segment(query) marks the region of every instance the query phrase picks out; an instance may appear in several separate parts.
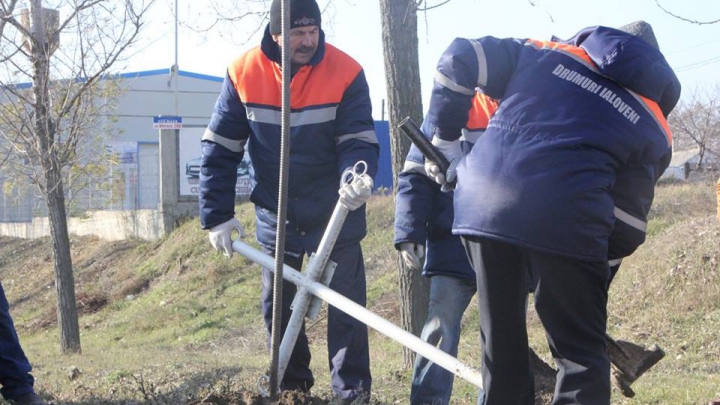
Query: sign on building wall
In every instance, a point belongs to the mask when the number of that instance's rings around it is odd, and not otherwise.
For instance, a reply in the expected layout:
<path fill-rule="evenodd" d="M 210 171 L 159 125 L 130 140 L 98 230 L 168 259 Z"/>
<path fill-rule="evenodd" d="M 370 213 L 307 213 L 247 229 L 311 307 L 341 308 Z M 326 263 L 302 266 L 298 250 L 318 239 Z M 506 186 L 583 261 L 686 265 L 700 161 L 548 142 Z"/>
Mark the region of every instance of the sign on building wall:
<path fill-rule="evenodd" d="M 154 116 L 153 119 L 153 129 L 181 129 L 183 126 L 182 117 L 178 116 Z"/>
<path fill-rule="evenodd" d="M 205 128 L 182 128 L 179 132 L 179 157 L 180 195 L 185 196 L 199 195 L 199 185 L 200 163 L 202 154 L 200 141 L 204 132 Z M 252 190 L 251 177 L 253 169 L 247 153 L 237 168 L 236 196 L 241 197 L 245 197 L 249 196 Z"/>

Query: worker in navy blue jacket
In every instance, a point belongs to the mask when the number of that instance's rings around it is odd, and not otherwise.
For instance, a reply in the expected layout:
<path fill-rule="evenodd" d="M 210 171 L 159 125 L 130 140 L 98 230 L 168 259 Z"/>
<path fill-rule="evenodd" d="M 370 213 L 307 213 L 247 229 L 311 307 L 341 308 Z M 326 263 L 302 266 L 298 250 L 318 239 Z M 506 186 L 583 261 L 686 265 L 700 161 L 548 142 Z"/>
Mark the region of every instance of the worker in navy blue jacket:
<path fill-rule="evenodd" d="M 330 257 L 338 265 L 329 287 L 361 305 L 366 305 L 366 285 L 364 264 L 360 243 L 366 234 L 365 203 L 369 196 L 370 189 L 354 190 L 351 184 L 340 185 L 341 174 L 359 161 L 366 161 L 368 174 L 372 177 L 376 175 L 379 151 L 372 118 L 368 87 L 362 67 L 348 55 L 324 41 L 319 8 L 315 0 L 292 0 L 290 4 L 291 16 L 290 44 L 291 62 L 291 136 L 287 216 L 284 262 L 300 271 L 304 255 L 316 251 L 329 219 L 338 200 L 350 210 Z M 199 197 L 201 226 L 209 231 L 211 243 L 228 256 L 232 255 L 230 233 L 236 229 L 242 232 L 242 226 L 234 217 L 236 166 L 241 161 L 247 145 L 254 169 L 254 187 L 250 199 L 256 207 L 257 240 L 268 253 L 275 254 L 278 197 L 281 120 L 281 35 L 280 1 L 274 0 L 271 6 L 270 19 L 260 46 L 249 51 L 231 63 L 208 127 L 203 136 Z M 367 326 L 333 307 L 328 309 L 328 359 L 333 393 L 342 400 L 351 401 L 360 396 L 367 398 L 371 388 Z M 281 384 L 282 389 L 309 390 L 315 383 L 309 367 L 310 353 L 303 326 Z M 271 327 L 272 309 L 272 275 L 269 269 L 263 269 L 262 306 L 268 333 Z M 285 281 L 283 288 L 282 328 L 284 333 L 290 314 L 290 305 L 297 287 Z"/>
<path fill-rule="evenodd" d="M 30 372 L 32 368 L 20 344 L 9 310 L 9 304 L 0 282 L 0 393 L 2 397 L 14 404 L 23 405 L 44 405 L 45 401 L 34 393 L 34 379 Z"/>
<path fill-rule="evenodd" d="M 458 177 L 454 198 L 455 219 L 452 232 L 461 236 L 477 278 L 483 346 L 484 395 L 478 402 L 485 405 L 533 404 L 533 378 L 529 367 L 525 309 L 528 269 L 537 281 L 534 293 L 536 310 L 547 333 L 551 351 L 559 370 L 553 404 L 610 404 L 610 369 L 605 338 L 607 290 L 611 272 L 608 260 L 629 254 L 642 242 L 656 181 L 670 162 L 672 139 L 666 118 L 679 99 L 680 83 L 659 50 L 649 25 L 640 22 L 624 31 L 606 27 L 590 27 L 566 42 L 492 38 L 455 39 L 439 60 L 427 118 L 434 143 L 452 164 L 445 175 L 434 165 L 426 161 L 426 172 L 441 185 Z M 463 161 L 459 139 L 476 86 L 499 101 L 499 107 L 483 135 Z"/>
<path fill-rule="evenodd" d="M 441 187 L 426 176 L 424 168 L 424 157 L 413 144 L 406 159 L 403 170 L 399 175 L 396 208 L 394 246 L 400 251 L 407 268 L 412 271 L 422 270 L 425 277 L 431 278 L 430 296 L 428 314 L 421 335 L 422 339 L 453 356 L 457 356 L 462 316 L 476 291 L 475 273 L 470 265 L 459 237 L 451 234 L 453 220 L 452 193 L 441 192 Z M 446 405 L 450 403 L 454 377 L 452 373 L 419 355 L 414 363 L 410 401 L 411 405 L 423 405 L 427 404 Z M 497 104 L 479 92 L 474 99 L 468 122 L 461 138 L 463 152 L 467 153 L 486 127 L 489 118 L 497 108 Z"/>

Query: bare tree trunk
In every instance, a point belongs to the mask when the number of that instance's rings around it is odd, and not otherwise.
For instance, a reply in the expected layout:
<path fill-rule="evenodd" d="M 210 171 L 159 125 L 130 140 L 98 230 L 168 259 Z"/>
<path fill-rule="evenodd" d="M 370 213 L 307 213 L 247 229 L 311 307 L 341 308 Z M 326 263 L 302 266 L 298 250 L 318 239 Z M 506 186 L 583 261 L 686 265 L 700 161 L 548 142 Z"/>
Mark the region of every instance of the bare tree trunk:
<path fill-rule="evenodd" d="M 56 128 L 49 114 L 49 43 L 46 33 L 41 0 L 31 0 L 30 9 L 32 22 L 33 88 L 35 99 L 35 129 L 42 157 L 41 162 L 45 177 L 44 191 L 48 210 L 53 246 L 55 280 L 57 295 L 57 313 L 60 332 L 61 353 L 79 353 L 81 349 L 78 318 L 75 299 L 74 280 L 65 208 L 64 193 L 62 182 L 61 167 L 58 162 L 54 145 Z"/>
<path fill-rule="evenodd" d="M 702 165 L 704 157 L 706 150 L 705 144 L 701 144 L 699 150 L 698 157 L 698 161 L 696 165 L 695 171 L 700 172 L 702 169 Z"/>
<path fill-rule="evenodd" d="M 49 192 L 46 198 L 51 231 L 51 236 L 53 247 L 55 280 L 57 296 L 57 316 L 60 333 L 60 343 L 62 353 L 81 353 L 79 326 L 74 285 L 74 279 L 69 238 L 67 225 L 63 184 L 60 177 L 60 168 L 46 172 L 47 183 Z"/>
<path fill-rule="evenodd" d="M 409 115 L 417 122 L 422 121 L 422 101 L 419 69 L 417 27 L 417 8 L 415 0 L 380 0 L 384 57 L 388 98 L 388 105 L 393 166 L 393 188 L 397 193 L 398 175 L 402 170 L 410 145 L 409 140 L 400 134 L 396 124 Z M 417 271 L 413 271 L 405 267 L 403 262 L 398 255 L 399 278 L 401 305 L 401 323 L 403 328 L 419 336 L 427 314 L 429 299 L 429 282 Z M 414 360 L 414 352 L 404 347 L 404 359 L 406 367 L 411 367 Z"/>

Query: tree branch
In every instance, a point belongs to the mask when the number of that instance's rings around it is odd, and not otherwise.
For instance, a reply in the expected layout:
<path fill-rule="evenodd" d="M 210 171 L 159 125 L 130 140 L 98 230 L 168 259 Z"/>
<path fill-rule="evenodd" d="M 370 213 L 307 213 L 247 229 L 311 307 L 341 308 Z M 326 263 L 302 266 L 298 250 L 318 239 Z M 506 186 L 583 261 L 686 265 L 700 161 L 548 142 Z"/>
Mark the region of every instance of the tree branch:
<path fill-rule="evenodd" d="M 3 0 L 0 4 L 1 5 L 0 12 L 3 16 L 0 16 L 0 37 L 2 37 L 4 32 L 5 25 L 7 20 L 6 19 L 12 16 L 12 14 L 14 11 L 16 4 L 18 0 L 11 0 L 9 4 L 6 4 L 5 0 Z"/>
<path fill-rule="evenodd" d="M 659 2 L 659 0 L 655 0 L 656 5 L 666 13 L 676 18 L 693 24 L 702 25 L 706 25 L 715 24 L 719 22 L 720 22 L 720 19 L 713 20 L 707 21 L 703 21 L 693 20 L 673 13 L 668 10 L 662 6 Z"/>
<path fill-rule="evenodd" d="M 448 3 L 453 0 L 445 0 L 438 4 L 430 6 L 425 6 L 424 8 L 420 8 L 420 3 L 421 5 L 424 1 L 427 5 L 427 0 L 419 0 L 418 2 L 417 11 L 423 12 L 431 10 L 442 6 Z"/>

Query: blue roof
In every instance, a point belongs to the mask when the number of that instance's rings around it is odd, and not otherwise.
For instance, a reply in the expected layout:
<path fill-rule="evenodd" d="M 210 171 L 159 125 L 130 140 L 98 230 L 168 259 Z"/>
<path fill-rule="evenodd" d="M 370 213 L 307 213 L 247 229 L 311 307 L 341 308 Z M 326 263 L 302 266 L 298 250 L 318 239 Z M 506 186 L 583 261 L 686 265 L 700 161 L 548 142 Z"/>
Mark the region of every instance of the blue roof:
<path fill-rule="evenodd" d="M 113 74 L 107 74 L 102 76 L 103 79 L 109 76 L 114 78 L 118 77 L 123 78 L 134 78 L 159 75 L 166 75 L 170 73 L 170 69 L 159 69 L 155 70 L 150 70 L 144 71 Z M 219 77 L 196 73 L 179 70 L 177 75 L 181 76 L 221 83 L 225 80 L 221 77 Z M 33 84 L 32 82 L 23 82 L 25 83 L 9 84 L 4 87 L 11 86 L 18 89 L 24 89 L 31 88 Z"/>
<path fill-rule="evenodd" d="M 28 83 L 10 84 L 5 85 L 2 87 L 13 87 L 19 89 L 25 89 L 32 88 L 32 85 L 34 85 L 30 82 L 26 82 Z"/>
<path fill-rule="evenodd" d="M 170 69 L 157 69 L 155 70 L 151 70 L 135 72 L 123 73 L 117 74 L 117 77 L 124 78 L 133 78 L 149 76 L 161 75 L 165 75 L 170 74 Z M 181 76 L 210 81 L 217 82 L 223 82 L 224 79 L 221 77 L 213 76 L 202 74 L 179 70 L 177 75 Z"/>

